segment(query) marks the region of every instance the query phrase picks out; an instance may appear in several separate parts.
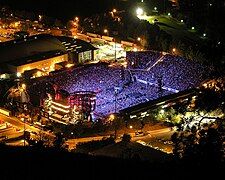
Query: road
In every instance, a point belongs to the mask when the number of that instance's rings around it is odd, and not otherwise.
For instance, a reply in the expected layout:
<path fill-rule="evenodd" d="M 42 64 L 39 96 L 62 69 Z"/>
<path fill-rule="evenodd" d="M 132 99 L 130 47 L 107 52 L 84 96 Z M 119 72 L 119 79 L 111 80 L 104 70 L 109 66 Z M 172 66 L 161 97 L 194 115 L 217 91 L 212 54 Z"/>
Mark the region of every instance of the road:
<path fill-rule="evenodd" d="M 15 127 L 22 130 L 25 128 L 25 130 L 28 130 L 33 131 L 37 133 L 40 132 L 40 129 L 37 128 L 29 125 L 27 123 L 23 124 L 25 123 L 23 122 L 17 118 L 15 117 L 9 117 L 2 114 L 0 114 L 0 119 L 4 121 L 9 123 Z"/>
<path fill-rule="evenodd" d="M 160 150 L 167 153 L 172 153 L 173 147 L 170 141 L 170 138 L 171 136 L 175 131 L 170 128 L 162 128 L 164 129 L 160 129 L 151 131 L 147 131 L 147 135 L 143 136 L 139 136 L 139 137 L 136 136 L 132 137 L 132 141 L 135 141 L 143 145 L 148 146 L 152 148 Z"/>
<path fill-rule="evenodd" d="M 0 130 L 0 137 L 6 136 L 7 138 L 8 139 L 15 138 L 23 135 L 23 131 L 15 131 L 17 130 L 13 127 L 8 127 L 10 128 L 7 128 Z"/>
<path fill-rule="evenodd" d="M 135 133 L 130 133 L 130 134 L 132 137 L 131 141 L 140 141 L 140 140 L 148 144 L 155 141 L 155 139 L 161 137 L 159 138 L 169 139 L 171 135 L 174 131 L 171 131 L 171 128 L 162 128 L 164 129 L 160 129 L 151 131 L 147 131 L 147 134 L 149 135 L 142 136 L 138 136 L 140 137 L 135 136 Z M 67 140 L 66 144 L 69 146 L 69 150 L 74 149 L 77 143 L 81 143 L 96 140 L 100 140 L 104 137 L 110 137 L 108 136 L 96 136 L 94 137 L 87 137 L 83 138 L 71 139 Z M 115 141 L 117 142 L 121 140 L 121 138 L 119 138 Z M 171 149 L 172 148 L 165 145 L 165 148 L 167 148 Z M 118 137 L 121 137 L 122 135 L 123 134 L 118 134 Z"/>
<path fill-rule="evenodd" d="M 132 137 L 131 141 L 135 141 L 147 146 L 149 146 L 153 148 L 159 149 L 165 152 L 170 153 L 172 152 L 172 145 L 168 144 L 165 144 L 165 141 L 169 140 L 171 135 L 175 131 L 171 131 L 171 128 L 164 128 L 160 129 L 151 131 L 147 131 L 145 136 L 135 136 L 135 133 L 129 133 Z M 41 132 L 53 137 L 51 133 L 44 131 L 25 123 L 25 124 L 17 118 L 13 117 L 8 117 L 4 115 L 0 114 L 0 119 L 11 124 L 13 127 L 8 128 L 0 130 L 0 135 L 2 136 L 6 135 L 9 139 L 17 137 L 22 135 L 23 134 L 24 126 L 25 125 L 25 127 L 25 129 L 31 132 L 35 132 L 37 133 Z M 104 137 L 110 137 L 108 136 L 96 136 L 94 137 L 87 137 L 83 138 L 71 139 L 67 140 L 66 144 L 69 146 L 69 150 L 73 149 L 76 145 L 78 143 L 86 142 L 96 140 L 100 140 Z M 18 145 L 22 143 L 20 142 L 15 142 L 14 145 Z M 121 141 L 121 138 L 117 138 L 116 142 Z M 118 137 L 122 137 L 122 134 L 118 134 Z M 19 129 L 20 131 L 17 130 Z"/>
<path fill-rule="evenodd" d="M 35 127 L 23 122 L 17 118 L 15 117 L 9 117 L 2 114 L 0 114 L 0 120 L 2 120 L 9 123 L 14 127 L 17 129 L 22 130 L 24 130 L 24 127 L 26 131 L 39 133 L 41 133 L 39 132 L 44 133 L 49 136 L 53 137 L 53 134 L 45 131 L 43 131 L 40 129 Z"/>

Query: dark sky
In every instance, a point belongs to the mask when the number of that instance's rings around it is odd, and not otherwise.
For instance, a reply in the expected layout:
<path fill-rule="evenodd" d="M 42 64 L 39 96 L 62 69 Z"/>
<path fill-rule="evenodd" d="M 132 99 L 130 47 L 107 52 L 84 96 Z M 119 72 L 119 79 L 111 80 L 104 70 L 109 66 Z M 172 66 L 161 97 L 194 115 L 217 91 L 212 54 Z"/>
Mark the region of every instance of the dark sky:
<path fill-rule="evenodd" d="M 33 11 L 39 13 L 47 14 L 47 15 L 56 17 L 64 19 L 68 19 L 72 17 L 74 17 L 74 15 L 83 16 L 88 16 L 95 13 L 102 12 L 107 9 L 110 9 L 116 6 L 120 5 L 120 6 L 124 4 L 124 0 L 0 0 L 0 4 L 7 5 L 8 5 L 14 9 Z"/>

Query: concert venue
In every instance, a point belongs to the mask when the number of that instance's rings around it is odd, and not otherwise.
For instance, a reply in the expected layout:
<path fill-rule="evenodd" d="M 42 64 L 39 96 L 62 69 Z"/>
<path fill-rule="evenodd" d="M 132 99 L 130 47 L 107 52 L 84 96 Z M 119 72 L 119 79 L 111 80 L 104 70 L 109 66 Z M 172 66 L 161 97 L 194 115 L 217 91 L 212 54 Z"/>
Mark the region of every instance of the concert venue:
<path fill-rule="evenodd" d="M 36 83 L 30 89 L 31 94 L 41 91 L 40 88 L 45 88 L 45 84 L 51 84 L 54 88 L 54 98 L 50 95 L 47 99 L 48 106 L 45 105 L 45 109 L 50 114 L 50 119 L 65 123 L 76 123 L 78 119 L 90 121 L 103 118 L 112 113 L 118 113 L 123 109 L 154 100 L 167 95 L 173 94 L 192 88 L 198 87 L 210 74 L 209 68 L 197 63 L 189 61 L 183 58 L 159 52 L 147 51 L 140 52 L 127 52 L 127 67 L 118 64 L 112 65 L 105 63 L 90 64 L 78 67 L 52 75 L 52 76 Z M 49 106 L 49 98 L 51 102 Z M 62 93 L 56 93 L 60 91 Z"/>

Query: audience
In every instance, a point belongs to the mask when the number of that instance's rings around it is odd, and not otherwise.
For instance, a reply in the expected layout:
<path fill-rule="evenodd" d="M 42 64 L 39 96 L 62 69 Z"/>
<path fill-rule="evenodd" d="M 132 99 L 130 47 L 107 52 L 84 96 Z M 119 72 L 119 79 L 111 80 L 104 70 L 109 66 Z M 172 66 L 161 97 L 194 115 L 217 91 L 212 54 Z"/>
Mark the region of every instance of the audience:
<path fill-rule="evenodd" d="M 161 54 L 157 52 L 138 52 L 138 55 L 131 53 L 127 55 L 128 63 L 128 69 L 125 69 L 125 79 L 121 77 L 121 67 L 110 67 L 106 64 L 100 63 L 76 68 L 70 71 L 64 71 L 56 74 L 49 78 L 45 78 L 44 80 L 36 82 L 28 91 L 32 94 L 41 94 L 47 90 L 45 89 L 52 89 L 50 86 L 56 85 L 60 89 L 66 90 L 70 93 L 78 91 L 92 91 L 96 93 L 96 108 L 94 112 L 95 116 L 104 116 L 119 110 L 152 100 L 156 99 L 160 96 L 164 96 L 173 93 L 198 86 L 201 82 L 207 78 L 207 68 L 200 64 L 198 64 L 180 57 L 173 56 L 168 54 Z M 162 90 L 160 91 L 159 84 L 162 84 Z M 161 83 L 158 83 L 160 79 Z"/>

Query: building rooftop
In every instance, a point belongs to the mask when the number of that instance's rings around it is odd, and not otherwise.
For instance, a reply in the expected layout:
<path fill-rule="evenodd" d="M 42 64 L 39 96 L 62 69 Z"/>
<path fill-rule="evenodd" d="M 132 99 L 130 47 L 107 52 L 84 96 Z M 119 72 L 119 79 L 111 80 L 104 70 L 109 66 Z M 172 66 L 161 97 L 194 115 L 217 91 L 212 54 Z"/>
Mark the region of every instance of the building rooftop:
<path fill-rule="evenodd" d="M 8 62 L 7 63 L 8 65 L 19 66 L 31 63 L 38 62 L 38 61 L 54 57 L 59 56 L 67 53 L 65 51 L 55 50 L 57 51 L 42 52 L 42 53 L 29 56 L 15 59 L 15 60 Z"/>
<path fill-rule="evenodd" d="M 0 64 L 6 64 L 16 66 L 24 65 L 29 63 L 36 62 L 41 60 L 50 58 L 68 53 L 78 53 L 91 50 L 95 50 L 96 48 L 90 44 L 82 40 L 64 36 L 54 36 L 47 34 L 41 34 L 39 35 L 30 36 L 28 37 L 23 39 L 13 40 L 1 43 L 0 44 Z"/>
<path fill-rule="evenodd" d="M 30 36 L 30 37 L 23 39 L 13 40 L 6 42 L 0 43 L 0 63 L 6 63 L 20 59 L 31 57 L 36 57 L 40 55 L 40 54 L 44 54 L 50 52 L 62 51 L 66 52 L 66 48 L 65 47 L 58 39 L 53 36 L 49 35 L 42 34 L 40 35 Z"/>
<path fill-rule="evenodd" d="M 65 45 L 67 51 L 71 52 L 75 52 L 78 53 L 87 51 L 91 50 L 95 50 L 98 49 L 94 47 L 94 46 L 87 42 L 82 40 L 69 37 L 65 36 L 57 36 L 56 38 L 61 41 L 63 45 Z"/>

